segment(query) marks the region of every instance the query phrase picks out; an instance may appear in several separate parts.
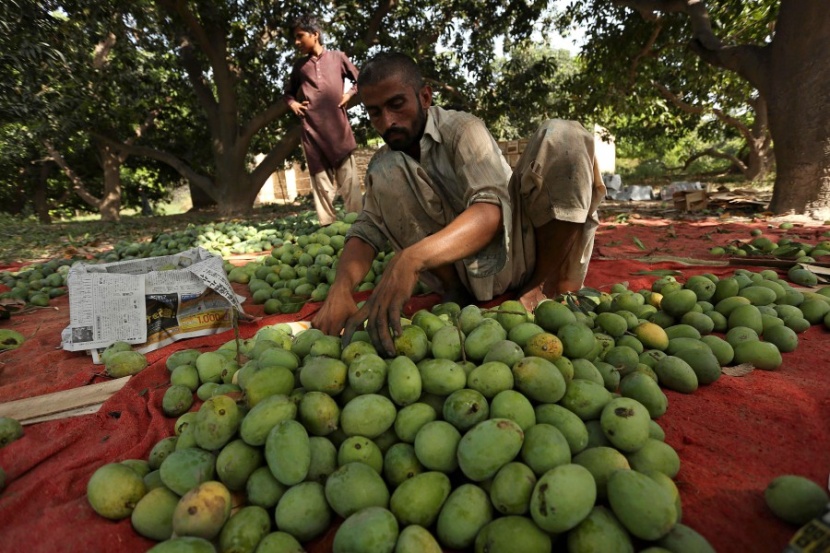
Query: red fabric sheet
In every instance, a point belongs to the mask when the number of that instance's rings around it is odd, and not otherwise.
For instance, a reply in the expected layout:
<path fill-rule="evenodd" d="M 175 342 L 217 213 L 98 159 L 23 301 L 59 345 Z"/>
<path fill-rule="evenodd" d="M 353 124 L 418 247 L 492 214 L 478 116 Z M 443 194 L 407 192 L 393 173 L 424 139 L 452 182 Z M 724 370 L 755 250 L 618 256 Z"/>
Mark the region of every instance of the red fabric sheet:
<path fill-rule="evenodd" d="M 764 505 L 763 490 L 774 477 L 786 473 L 799 474 L 825 484 L 830 468 L 830 364 L 830 341 L 826 330 L 815 326 L 801 336 L 798 350 L 784 355 L 784 365 L 775 372 L 755 371 L 746 377 L 724 377 L 688 396 L 668 391 L 670 409 L 658 422 L 666 430 L 666 441 L 678 451 L 683 465 L 676 479 L 683 501 L 683 521 L 704 535 L 720 553 L 779 553 L 796 529 L 776 519 Z M 0 450 L 0 465 L 6 470 L 8 486 L 0 497 L 0 551 L 55 552 L 143 552 L 155 543 L 134 533 L 128 520 L 113 523 L 96 515 L 86 501 L 86 483 L 93 472 L 104 463 L 132 458 L 146 459 L 155 442 L 171 434 L 173 421 L 161 413 L 161 400 L 170 378 L 163 361 L 175 350 L 189 348 L 212 350 L 232 337 L 226 334 L 180 342 L 148 355 L 151 365 L 105 403 L 97 414 L 26 426 L 24 437 Z M 682 278 L 705 272 L 728 276 L 736 267 L 688 266 L 670 262 L 649 265 L 632 259 L 647 254 L 709 258 L 708 249 L 734 238 L 747 239 L 751 226 L 677 223 L 670 226 L 650 221 L 640 225 L 602 226 L 597 236 L 596 253 L 604 258 L 593 261 L 586 285 L 603 288 L 627 280 L 633 290 L 650 286 L 655 277 L 631 274 L 643 269 L 670 268 L 683 270 Z M 53 306 L 0 323 L 23 332 L 29 339 L 20 349 L 0 354 L 0 401 L 8 401 L 102 381 L 89 356 L 58 350 L 61 329 L 69 323 L 66 297 L 53 301 Z M 242 337 L 250 337 L 262 325 L 309 318 L 318 305 L 309 305 L 299 314 L 268 317 L 242 327 Z M 330 552 L 334 529 L 308 546 L 310 553 Z M 436 296 L 415 298 L 409 308 L 427 307 L 436 301 Z M 660 247 L 658 252 L 642 251 L 632 239 L 636 236 L 647 248 Z M 249 313 L 262 315 L 258 306 L 247 306 Z M 802 231 L 818 237 L 817 229 Z M 719 227 L 729 232 L 714 234 Z"/>

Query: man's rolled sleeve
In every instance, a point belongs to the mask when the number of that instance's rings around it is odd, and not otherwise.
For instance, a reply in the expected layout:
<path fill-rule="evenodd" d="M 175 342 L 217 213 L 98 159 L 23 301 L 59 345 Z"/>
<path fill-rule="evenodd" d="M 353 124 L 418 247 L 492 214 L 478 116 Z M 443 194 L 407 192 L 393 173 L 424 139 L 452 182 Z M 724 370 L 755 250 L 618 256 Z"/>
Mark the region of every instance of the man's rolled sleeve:
<path fill-rule="evenodd" d="M 465 203 L 467 207 L 475 203 L 488 203 L 500 206 L 502 217 L 502 228 L 488 245 L 474 255 L 464 259 L 464 264 L 472 277 L 485 277 L 497 274 L 507 264 L 512 220 L 512 212 L 508 188 L 511 171 L 496 143 L 481 121 L 473 121 L 466 125 L 462 131 L 458 133 L 455 143 L 456 155 L 456 171 L 465 186 Z"/>
<path fill-rule="evenodd" d="M 345 238 L 347 240 L 353 237 L 357 237 L 373 247 L 376 253 L 385 250 L 388 246 L 388 242 L 387 238 L 384 234 L 371 220 L 368 214 L 364 211 L 359 215 L 357 219 L 351 226 L 347 232 Z"/>

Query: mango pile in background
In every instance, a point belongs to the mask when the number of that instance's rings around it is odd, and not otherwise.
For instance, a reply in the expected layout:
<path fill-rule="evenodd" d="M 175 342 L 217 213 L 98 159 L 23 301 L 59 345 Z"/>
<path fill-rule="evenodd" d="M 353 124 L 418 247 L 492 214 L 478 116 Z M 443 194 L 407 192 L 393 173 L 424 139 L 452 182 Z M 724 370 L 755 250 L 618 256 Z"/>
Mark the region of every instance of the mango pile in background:
<path fill-rule="evenodd" d="M 764 257 L 794 260 L 799 263 L 813 263 L 817 261 L 827 261 L 830 257 L 830 239 L 812 243 L 801 240 L 796 236 L 791 238 L 786 234 L 777 239 L 765 235 L 761 229 L 753 229 L 750 233 L 752 238 L 744 241 L 740 240 L 734 240 L 722 246 L 716 246 L 710 249 L 710 253 L 716 255 L 727 255 L 741 257 Z M 794 228 L 793 223 L 783 222 L 778 227 L 786 232 Z M 825 231 L 821 236 L 830 237 L 830 231 Z"/>
<path fill-rule="evenodd" d="M 147 460 L 133 459 L 101 466 L 88 482 L 88 501 L 96 513 L 114 520 L 130 517 L 135 531 L 158 542 L 150 551 L 297 552 L 343 518 L 334 536 L 333 552 L 430 553 L 447 548 L 485 553 L 550 552 L 556 542 L 571 552 L 714 551 L 698 532 L 682 523 L 681 497 L 674 482 L 681 462 L 658 423 L 669 407 L 664 388 L 687 394 L 716 381 L 731 365 L 774 371 L 798 344 L 798 335 L 814 324 L 830 325 L 830 288 L 815 292 L 796 290 L 773 271 L 737 271 L 731 277 L 693 276 L 682 284 L 672 277 L 657 279 L 650 290 L 631 291 L 619 283 L 608 294 L 587 290 L 558 301 L 545 301 L 530 315 L 514 300 L 491 310 L 448 303 L 415 313 L 395 340 L 397 357 L 383 360 L 361 330 L 348 345 L 313 328 L 293 335 L 288 325 L 264 326 L 250 339 L 229 342 L 213 351 L 179 350 L 166 359 L 172 382 L 161 402 L 166 416 L 176 417 L 175 434 L 156 443 Z M 825 490 L 802 476 L 786 475 L 772 481 L 764 496 L 773 513 L 796 526 L 821 513 L 828 500 Z M 104 355 L 108 373 L 121 374 L 143 368 L 141 361 L 114 347 Z"/>
<path fill-rule="evenodd" d="M 296 312 L 308 301 L 323 301 L 333 280 L 338 257 L 345 241 L 345 233 L 357 217 L 356 213 L 338 213 L 338 220 L 326 227 L 319 227 L 314 212 L 308 211 L 264 223 L 251 224 L 236 222 L 224 222 L 188 226 L 185 230 L 159 233 L 147 242 L 118 242 L 112 250 L 97 255 L 94 259 L 78 258 L 53 260 L 29 265 L 18 271 L 0 271 L 0 282 L 11 290 L 0 293 L 0 299 L 15 299 L 35 307 L 47 307 L 50 299 L 67 293 L 66 278 L 71 265 L 77 262 L 92 263 L 106 263 L 176 254 L 191 248 L 200 247 L 225 259 L 225 269 L 230 281 L 249 285 L 254 304 L 262 304 L 267 314 Z M 379 252 L 371 271 L 362 284 L 361 290 L 372 289 L 392 252 Z M 229 261 L 233 255 L 271 252 L 237 267 Z M 420 284 L 417 293 L 426 291 Z"/>

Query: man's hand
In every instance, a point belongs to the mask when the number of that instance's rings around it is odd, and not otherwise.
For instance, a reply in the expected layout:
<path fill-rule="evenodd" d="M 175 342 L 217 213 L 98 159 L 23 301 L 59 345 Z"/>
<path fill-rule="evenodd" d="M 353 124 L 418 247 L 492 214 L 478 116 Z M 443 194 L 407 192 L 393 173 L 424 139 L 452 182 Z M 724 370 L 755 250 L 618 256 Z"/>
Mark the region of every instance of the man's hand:
<path fill-rule="evenodd" d="M 305 115 L 309 105 L 309 101 L 306 100 L 301 103 L 296 101 L 292 102 L 289 106 L 290 108 L 298 117 L 303 118 Z"/>
<path fill-rule="evenodd" d="M 364 321 L 368 321 L 366 328 L 374 346 L 391 357 L 395 355 L 396 351 L 390 327 L 396 337 L 401 333 L 401 319 L 403 308 L 411 296 L 419 277 L 419 268 L 408 257 L 406 249 L 394 256 L 384 270 L 381 280 L 363 307 L 346 322 L 344 333 L 344 344 L 348 344 L 354 332 L 360 328 Z"/>
<path fill-rule="evenodd" d="M 331 336 L 339 336 L 345 327 L 348 320 L 359 311 L 351 293 L 347 292 L 345 293 L 338 293 L 334 292 L 330 293 L 323 305 L 314 317 L 312 321 L 312 326 Z"/>

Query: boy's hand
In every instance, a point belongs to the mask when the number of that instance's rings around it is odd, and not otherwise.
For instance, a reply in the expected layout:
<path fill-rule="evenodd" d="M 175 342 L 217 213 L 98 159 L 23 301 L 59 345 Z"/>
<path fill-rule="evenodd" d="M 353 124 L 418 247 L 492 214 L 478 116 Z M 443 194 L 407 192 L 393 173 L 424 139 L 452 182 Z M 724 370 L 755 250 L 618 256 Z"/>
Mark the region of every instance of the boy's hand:
<path fill-rule="evenodd" d="M 296 101 L 290 104 L 290 108 L 298 117 L 303 118 L 308 108 L 309 103 L 310 102 L 306 100 L 301 103 Z"/>
<path fill-rule="evenodd" d="M 344 107 L 346 107 L 352 96 L 352 95 L 347 92 L 345 92 L 342 97 L 341 100 L 338 105 L 339 108 Z"/>

